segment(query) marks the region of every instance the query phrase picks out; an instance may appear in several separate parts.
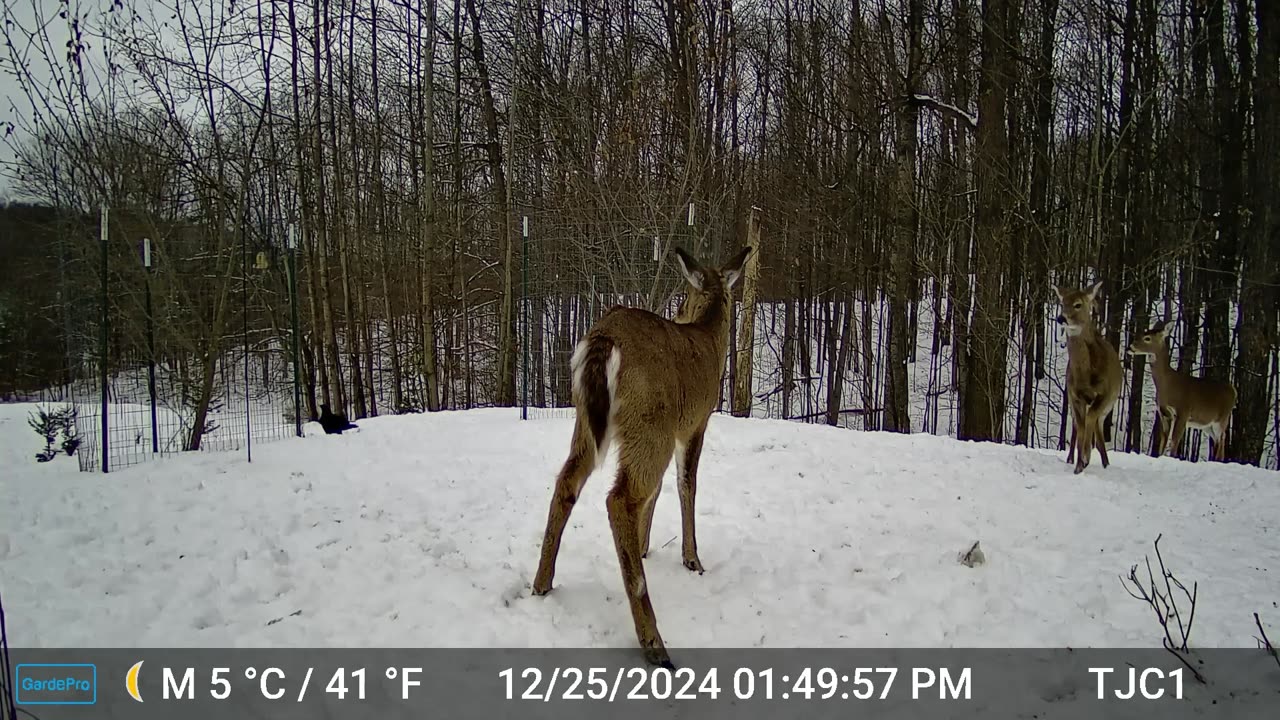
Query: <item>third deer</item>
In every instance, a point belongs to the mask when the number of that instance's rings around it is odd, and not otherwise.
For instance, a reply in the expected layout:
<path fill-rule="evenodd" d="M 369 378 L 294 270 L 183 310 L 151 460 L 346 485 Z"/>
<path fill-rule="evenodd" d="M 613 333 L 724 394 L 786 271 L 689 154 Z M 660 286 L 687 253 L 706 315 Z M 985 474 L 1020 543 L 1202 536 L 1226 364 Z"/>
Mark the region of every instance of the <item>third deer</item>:
<path fill-rule="evenodd" d="M 1167 449 L 1174 453 L 1179 450 L 1186 428 L 1203 429 L 1210 438 L 1210 459 L 1225 460 L 1226 435 L 1237 398 L 1237 391 L 1230 383 L 1199 377 L 1174 369 L 1170 363 L 1170 354 L 1167 342 L 1169 327 L 1167 321 L 1162 321 L 1134 339 L 1128 350 L 1131 355 L 1149 357 L 1156 390 L 1156 405 L 1161 418 L 1155 455 L 1162 456 Z M 1171 427 L 1173 431 L 1172 443 L 1166 445 Z"/>
<path fill-rule="evenodd" d="M 1054 287 L 1060 298 L 1062 311 L 1055 320 L 1065 327 L 1067 335 L 1067 402 L 1072 416 L 1073 450 L 1075 457 L 1075 474 L 1081 473 L 1090 462 L 1093 448 L 1098 448 L 1104 469 L 1109 465 L 1103 434 L 1103 422 L 1112 411 L 1119 396 L 1123 378 L 1119 355 L 1110 343 L 1096 329 L 1093 318 L 1094 303 L 1102 283 L 1100 281 L 1085 289 Z"/>

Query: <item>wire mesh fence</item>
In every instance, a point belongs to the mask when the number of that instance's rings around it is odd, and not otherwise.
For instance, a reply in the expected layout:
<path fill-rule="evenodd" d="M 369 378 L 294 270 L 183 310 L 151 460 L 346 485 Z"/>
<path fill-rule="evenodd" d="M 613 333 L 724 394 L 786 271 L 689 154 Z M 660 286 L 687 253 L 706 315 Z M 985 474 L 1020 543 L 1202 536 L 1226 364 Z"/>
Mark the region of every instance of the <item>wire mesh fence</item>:
<path fill-rule="evenodd" d="M 293 307 L 296 300 L 296 256 L 291 244 L 270 236 L 258 247 L 244 236 L 210 237 L 198 229 L 145 227 L 125 216 L 117 220 L 105 209 L 97 222 L 98 243 L 77 243 L 98 250 L 68 259 L 68 380 L 64 395 L 75 410 L 74 426 L 80 441 L 78 453 L 80 470 L 108 472 L 184 451 L 243 451 L 251 461 L 253 445 L 301 434 Z"/>
<path fill-rule="evenodd" d="M 78 241 L 67 243 L 59 263 L 60 307 L 65 308 L 67 376 L 47 397 L 73 409 L 80 469 L 107 472 L 184 451 L 241 451 L 251 460 L 254 445 L 302 434 L 302 422 L 313 415 L 301 398 L 317 395 L 299 360 L 307 358 L 297 346 L 297 253 L 281 234 L 263 230 L 219 237 L 200 227 L 157 227 L 127 216 L 82 218 L 64 229 Z M 684 282 L 672 259 L 671 248 L 679 243 L 707 262 L 718 261 L 735 229 L 732 223 L 695 225 L 695 211 L 684 204 L 580 213 L 532 209 L 520 213 L 516 307 L 516 403 L 522 418 L 564 417 L 572 414 L 570 361 L 575 344 L 611 305 L 642 307 L 673 318 L 683 297 Z M 879 429 L 884 406 L 885 319 L 883 297 L 851 285 L 820 295 L 795 295 L 773 288 L 759 294 L 751 353 L 751 416 L 833 424 L 855 429 Z M 937 342 L 938 325 L 928 297 L 922 298 L 914 360 L 910 365 L 912 430 L 953 436 L 957 409 L 954 346 Z M 1019 410 L 1030 418 L 1027 445 L 1057 448 L 1063 441 L 1062 367 L 1066 360 L 1056 342 L 1046 348 L 1047 376 L 1027 386 L 1017 381 L 1026 349 L 1011 341 L 1005 438 L 1012 439 Z M 418 366 L 410 346 L 420 342 L 402 333 L 399 344 L 374 344 L 366 365 L 379 406 L 399 408 L 380 388 L 385 382 L 384 361 L 397 353 L 402 366 Z M 735 305 L 729 361 L 722 382 L 720 410 L 729 410 L 740 329 L 741 303 Z M 497 329 L 465 315 L 468 342 L 450 344 L 459 349 L 491 347 Z M 785 249 L 765 253 L 761 287 L 768 286 L 769 265 L 786 257 Z M 448 333 L 451 308 L 437 308 L 437 333 Z M 1116 413 L 1116 426 L 1127 422 L 1123 401 Z M 1275 463 L 1274 444 L 1268 444 L 1267 465 Z M 1117 448 L 1124 438 L 1114 431 L 1110 445 Z M 786 238 L 764 239 L 765 248 Z"/>

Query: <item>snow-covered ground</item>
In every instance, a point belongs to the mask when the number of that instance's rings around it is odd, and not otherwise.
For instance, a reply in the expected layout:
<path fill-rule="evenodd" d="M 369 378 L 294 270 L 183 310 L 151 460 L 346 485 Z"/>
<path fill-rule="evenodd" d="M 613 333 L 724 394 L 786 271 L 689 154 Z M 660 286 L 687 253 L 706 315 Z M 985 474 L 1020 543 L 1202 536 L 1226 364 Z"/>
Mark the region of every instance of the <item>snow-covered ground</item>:
<path fill-rule="evenodd" d="M 284 440 L 258 447 L 251 465 L 237 452 L 190 453 L 104 475 L 78 472 L 71 457 L 37 465 L 33 457 L 43 443 L 24 422 L 33 405 L 0 405 L 0 577 L 11 643 L 15 647 L 373 646 L 390 647 L 635 647 L 635 639 L 604 509 L 613 461 L 592 476 L 566 530 L 553 593 L 530 597 L 553 478 L 568 446 L 571 420 L 553 417 L 523 422 L 509 409 L 382 417 L 361 421 L 357 433 Z M 1280 628 L 1280 483 L 1270 470 L 1111 453 L 1112 465 L 1074 476 L 1063 453 L 918 435 L 903 436 L 776 421 L 715 416 L 704 450 L 697 503 L 701 577 L 680 563 L 679 510 L 671 467 L 655 515 L 648 581 L 661 631 L 671 650 L 694 647 L 1076 647 L 1159 646 L 1161 632 L 1148 606 L 1126 594 L 1119 578 L 1150 554 L 1158 533 L 1167 566 L 1199 591 L 1192 646 L 1255 647 L 1253 612 Z M 970 569 L 956 559 L 979 540 L 987 562 Z"/>

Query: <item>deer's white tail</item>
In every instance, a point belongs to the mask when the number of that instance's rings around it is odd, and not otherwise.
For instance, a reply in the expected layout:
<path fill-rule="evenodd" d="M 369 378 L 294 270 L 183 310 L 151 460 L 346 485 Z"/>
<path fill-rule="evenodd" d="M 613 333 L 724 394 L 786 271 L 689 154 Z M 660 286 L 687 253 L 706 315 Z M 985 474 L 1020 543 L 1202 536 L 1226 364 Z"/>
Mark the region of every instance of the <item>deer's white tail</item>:
<path fill-rule="evenodd" d="M 621 363 L 621 352 L 610 338 L 602 336 L 593 336 L 578 343 L 571 359 L 572 383 L 574 402 L 580 417 L 584 413 L 595 444 L 597 462 L 601 461 L 607 450 L 610 420 L 617 396 L 618 377 Z"/>

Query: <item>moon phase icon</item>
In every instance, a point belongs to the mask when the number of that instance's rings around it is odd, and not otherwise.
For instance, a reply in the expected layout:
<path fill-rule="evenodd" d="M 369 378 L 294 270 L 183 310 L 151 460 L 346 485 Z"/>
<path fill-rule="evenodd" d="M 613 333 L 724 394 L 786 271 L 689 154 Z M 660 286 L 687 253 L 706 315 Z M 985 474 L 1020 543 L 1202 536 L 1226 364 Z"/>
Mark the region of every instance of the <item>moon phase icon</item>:
<path fill-rule="evenodd" d="M 141 703 L 143 700 L 139 692 L 138 683 L 138 677 L 140 669 L 144 661 L 139 661 L 131 667 L 127 673 L 126 678 L 126 688 L 130 696 L 136 701 Z"/>

